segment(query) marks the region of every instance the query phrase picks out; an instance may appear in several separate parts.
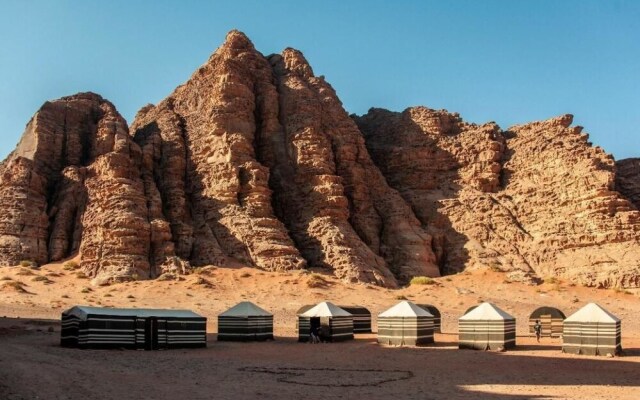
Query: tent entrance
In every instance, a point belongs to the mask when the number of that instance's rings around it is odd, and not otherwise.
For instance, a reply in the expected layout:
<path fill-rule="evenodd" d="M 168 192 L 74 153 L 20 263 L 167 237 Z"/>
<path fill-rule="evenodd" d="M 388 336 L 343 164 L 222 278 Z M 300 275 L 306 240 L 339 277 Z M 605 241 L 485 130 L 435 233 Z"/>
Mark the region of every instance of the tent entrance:
<path fill-rule="evenodd" d="M 330 341 L 332 337 L 331 321 L 331 317 L 321 317 L 320 320 L 320 326 L 321 340 Z"/>
<path fill-rule="evenodd" d="M 156 317 L 150 317 L 145 319 L 145 325 L 144 333 L 145 337 L 145 350 L 155 350 L 159 349 L 158 336 L 158 321 Z"/>

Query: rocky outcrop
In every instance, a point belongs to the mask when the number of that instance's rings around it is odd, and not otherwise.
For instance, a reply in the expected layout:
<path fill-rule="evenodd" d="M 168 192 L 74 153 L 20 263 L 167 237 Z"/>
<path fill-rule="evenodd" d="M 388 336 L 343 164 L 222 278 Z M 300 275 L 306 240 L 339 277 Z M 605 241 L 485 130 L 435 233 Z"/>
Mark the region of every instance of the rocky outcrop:
<path fill-rule="evenodd" d="M 26 259 L 41 263 L 60 260 L 81 251 L 84 270 L 93 277 L 113 279 L 129 279 L 133 277 L 146 277 L 150 276 L 149 249 L 149 227 L 146 200 L 139 174 L 138 161 L 141 151 L 129 135 L 126 123 L 111 103 L 92 93 L 84 93 L 45 103 L 30 121 L 16 150 L 5 160 L 0 183 L 0 203 L 2 207 L 2 223 L 0 227 L 0 263 L 12 265 Z"/>
<path fill-rule="evenodd" d="M 389 181 L 411 205 L 435 241 L 439 265 L 448 273 L 471 267 L 487 267 L 516 272 L 524 280 L 558 276 L 590 286 L 638 286 L 640 273 L 638 232 L 640 228 L 640 214 L 625 196 L 615 191 L 616 176 L 613 159 L 599 148 L 591 146 L 581 127 L 571 127 L 572 116 L 567 115 L 546 121 L 517 126 L 504 133 L 493 123 L 480 126 L 465 123 L 455 114 L 418 107 L 396 113 L 375 109 L 356 120 L 364 134 L 370 153 Z M 628 181 L 617 185 L 628 189 L 626 196 L 633 197 L 633 169 L 629 168 Z"/>
<path fill-rule="evenodd" d="M 15 264 L 24 259 L 44 263 L 79 255 L 83 269 L 98 283 L 188 273 L 193 266 L 252 266 L 272 272 L 311 268 L 333 274 L 348 282 L 367 282 L 395 288 L 416 276 L 437 276 L 472 268 L 492 268 L 508 272 L 507 278 L 532 282 L 550 276 L 560 276 L 585 285 L 639 287 L 640 169 L 636 158 L 615 163 L 611 157 L 589 143 L 579 127 L 571 127 L 571 115 L 503 130 L 494 123 L 479 125 L 464 122 L 459 115 L 418 106 L 399 113 L 374 108 L 363 117 L 348 116 L 332 86 L 315 73 L 301 52 L 290 48 L 265 58 L 241 32 L 231 31 L 220 48 L 189 79 L 160 103 L 141 108 L 130 129 L 112 104 L 95 94 L 85 93 L 46 103 L 30 121 L 17 148 L 0 166 L 0 264 Z"/>
<path fill-rule="evenodd" d="M 334 91 L 322 78 L 316 77 L 300 52 L 288 48 L 281 54 L 265 58 L 241 32 L 233 31 L 219 50 L 183 85 L 160 104 L 142 109 L 132 126 L 132 131 L 144 154 L 143 171 L 149 197 L 160 201 L 170 225 L 177 254 L 196 265 L 215 264 L 237 261 L 269 270 L 299 269 L 307 266 L 325 269 L 346 280 L 379 283 L 391 287 L 416 275 L 437 275 L 430 240 L 411 210 L 388 185 L 367 154 L 362 135 L 342 107 Z"/>
<path fill-rule="evenodd" d="M 637 209 L 640 209 L 640 158 L 630 158 L 616 161 L 615 188 L 618 191 L 633 203 Z"/>

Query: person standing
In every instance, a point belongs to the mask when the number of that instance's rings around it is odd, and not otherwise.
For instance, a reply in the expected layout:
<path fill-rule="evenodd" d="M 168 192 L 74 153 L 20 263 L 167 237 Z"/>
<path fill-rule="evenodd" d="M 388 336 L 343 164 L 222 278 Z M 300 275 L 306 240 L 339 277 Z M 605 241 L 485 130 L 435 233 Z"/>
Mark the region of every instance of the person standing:
<path fill-rule="evenodd" d="M 541 333 L 542 329 L 542 325 L 541 325 L 539 320 L 537 320 L 535 321 L 534 330 L 538 344 L 540 341 Z"/>

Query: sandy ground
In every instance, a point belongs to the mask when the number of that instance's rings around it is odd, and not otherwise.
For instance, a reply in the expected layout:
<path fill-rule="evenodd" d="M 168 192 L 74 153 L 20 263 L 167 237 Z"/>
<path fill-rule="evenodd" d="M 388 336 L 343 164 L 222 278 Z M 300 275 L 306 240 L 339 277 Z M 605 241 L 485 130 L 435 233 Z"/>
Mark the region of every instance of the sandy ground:
<path fill-rule="evenodd" d="M 12 267 L 0 268 L 0 399 L 273 399 L 301 398 L 306 399 L 350 398 L 387 399 L 393 397 L 403 399 L 640 399 L 640 299 L 637 294 L 570 286 L 561 282 L 532 286 L 505 282 L 503 274 L 490 271 L 468 272 L 435 280 L 435 284 L 388 290 L 369 285 L 346 285 L 325 276 L 318 287 L 309 287 L 317 278 L 307 273 L 267 273 L 248 268 L 227 269 L 205 268 L 181 281 L 135 282 L 99 287 L 58 265 L 48 265 L 38 270 Z M 208 317 L 209 342 L 207 349 L 146 352 L 66 349 L 59 347 L 59 318 L 61 311 L 77 304 L 102 306 L 188 308 Z M 352 342 L 313 345 L 296 343 L 296 310 L 303 305 L 328 300 L 338 304 L 357 304 L 367 306 L 375 315 L 405 298 L 420 303 L 435 304 L 443 314 L 443 334 L 436 334 L 436 345 L 417 348 L 379 346 L 374 335 L 360 335 Z M 544 338 L 539 345 L 527 334 L 527 319 L 532 310 L 541 305 L 557 306 L 568 315 L 590 301 L 595 301 L 622 319 L 624 357 L 611 358 L 568 355 L 561 352 L 561 339 Z M 494 302 L 517 318 L 517 349 L 503 353 L 457 349 L 457 319 L 469 307 L 482 301 Z M 242 300 L 250 300 L 274 313 L 276 341 L 263 343 L 216 342 L 216 315 Z M 22 282 L 23 290 L 16 289 L 13 282 Z"/>

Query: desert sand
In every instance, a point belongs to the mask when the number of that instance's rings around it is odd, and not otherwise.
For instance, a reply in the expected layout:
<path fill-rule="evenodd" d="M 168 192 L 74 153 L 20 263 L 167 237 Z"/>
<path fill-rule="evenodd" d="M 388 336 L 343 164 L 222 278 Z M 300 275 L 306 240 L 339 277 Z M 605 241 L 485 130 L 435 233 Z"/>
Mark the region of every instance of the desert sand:
<path fill-rule="evenodd" d="M 77 271 L 65 270 L 61 264 L 50 264 L 38 270 L 19 267 L 0 268 L 0 399 L 290 399 L 364 398 L 441 399 L 465 398 L 500 399 L 639 399 L 640 393 L 640 304 L 638 293 L 580 287 L 561 282 L 551 282 L 536 286 L 505 282 L 505 274 L 492 271 L 472 271 L 435 279 L 433 284 L 390 290 L 367 284 L 345 284 L 331 277 L 304 272 L 276 273 L 247 268 L 203 268 L 181 280 L 129 282 L 95 287 Z M 62 311 L 76 304 L 122 307 L 188 308 L 209 317 L 207 349 L 146 352 L 68 349 L 59 347 L 59 318 Z M 328 300 L 338 304 L 358 304 L 368 307 L 374 316 L 402 299 L 436 305 L 442 312 L 442 334 L 436 334 L 436 344 L 422 348 L 378 346 L 375 334 L 359 335 L 351 342 L 311 345 L 296 342 L 296 310 L 303 305 Z M 612 358 L 562 354 L 560 338 L 543 338 L 539 344 L 527 332 L 528 315 L 539 305 L 557 306 L 568 315 L 593 300 L 621 318 L 624 356 Z M 457 319 L 467 308 L 482 301 L 493 302 L 517 318 L 517 349 L 502 353 L 457 349 Z M 241 300 L 251 300 L 274 314 L 276 341 L 262 343 L 216 342 L 217 315 Z"/>

